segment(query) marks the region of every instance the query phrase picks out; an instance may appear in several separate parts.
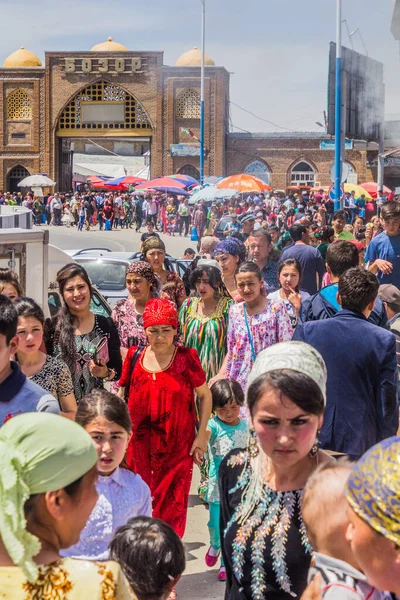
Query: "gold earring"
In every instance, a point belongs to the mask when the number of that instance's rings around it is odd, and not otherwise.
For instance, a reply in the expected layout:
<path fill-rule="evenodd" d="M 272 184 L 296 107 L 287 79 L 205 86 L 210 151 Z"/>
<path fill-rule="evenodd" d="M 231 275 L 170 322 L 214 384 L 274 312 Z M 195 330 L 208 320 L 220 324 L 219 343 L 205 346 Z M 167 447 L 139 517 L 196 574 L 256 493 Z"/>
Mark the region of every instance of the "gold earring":
<path fill-rule="evenodd" d="M 319 440 L 320 430 L 318 430 L 317 433 L 317 435 L 314 443 L 309 453 L 309 454 L 311 458 L 315 458 L 318 453 L 319 449 Z"/>
<path fill-rule="evenodd" d="M 248 444 L 248 451 L 250 458 L 255 458 L 258 456 L 259 452 L 259 448 L 256 433 L 254 428 L 250 430 L 250 436 Z"/>

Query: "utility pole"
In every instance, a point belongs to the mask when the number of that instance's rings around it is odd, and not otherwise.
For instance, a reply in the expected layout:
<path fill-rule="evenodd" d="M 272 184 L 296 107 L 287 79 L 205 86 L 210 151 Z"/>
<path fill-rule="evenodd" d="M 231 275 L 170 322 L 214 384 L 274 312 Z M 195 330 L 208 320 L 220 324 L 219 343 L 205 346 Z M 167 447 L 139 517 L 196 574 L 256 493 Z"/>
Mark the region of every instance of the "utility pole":
<path fill-rule="evenodd" d="M 200 103 L 200 185 L 204 185 L 204 162 L 205 144 L 204 133 L 205 129 L 204 122 L 204 99 L 205 87 L 204 83 L 205 75 L 205 0 L 200 0 L 202 4 L 202 18 L 201 41 L 201 80 Z"/>
<path fill-rule="evenodd" d="M 336 47 L 336 73 L 335 108 L 335 183 L 335 198 L 334 209 L 335 211 L 340 208 L 341 186 L 341 172 L 342 130 L 341 126 L 342 98 L 342 37 L 341 33 L 342 25 L 342 0 L 337 0 Z"/>

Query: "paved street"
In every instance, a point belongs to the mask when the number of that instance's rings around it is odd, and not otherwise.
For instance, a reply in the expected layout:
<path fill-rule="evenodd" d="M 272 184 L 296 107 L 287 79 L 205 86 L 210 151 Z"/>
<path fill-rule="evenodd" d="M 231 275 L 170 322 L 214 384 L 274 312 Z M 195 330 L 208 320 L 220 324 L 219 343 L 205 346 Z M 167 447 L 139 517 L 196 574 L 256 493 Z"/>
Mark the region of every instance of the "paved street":
<path fill-rule="evenodd" d="M 99 231 L 97 227 L 92 229 L 90 232 L 86 231 L 78 232 L 75 227 L 68 228 L 51 226 L 47 228 L 50 232 L 50 243 L 62 249 L 78 249 L 92 247 L 107 247 L 114 251 L 138 251 L 140 246 L 140 238 L 141 234 L 137 234 L 134 229 L 125 230 Z M 190 246 L 196 250 L 197 242 L 191 242 L 189 237 L 172 236 L 161 234 L 161 237 L 166 245 L 167 253 L 175 257 L 179 257 L 183 255 L 185 249 Z M 141 233 L 146 233 L 147 227 L 142 227 Z"/>
<path fill-rule="evenodd" d="M 184 540 L 187 553 L 187 564 L 185 573 L 177 586 L 178 600 L 223 600 L 225 585 L 217 580 L 218 568 L 210 569 L 206 567 L 204 559 L 208 546 L 208 512 L 204 505 L 199 499 L 196 492 L 199 478 L 199 471 L 195 466 L 190 498 L 189 499 L 188 522 Z M 114 251 L 138 251 L 140 244 L 140 235 L 131 230 L 120 230 L 108 232 L 99 232 L 97 228 L 90 231 L 77 232 L 75 228 L 57 227 L 49 227 L 50 235 L 50 243 L 64 249 L 77 249 L 91 247 L 107 247 Z M 160 235 L 166 244 L 167 252 L 175 257 L 182 256 L 187 246 L 196 249 L 196 244 L 186 237 Z M 142 233 L 147 230 L 143 226 Z"/>

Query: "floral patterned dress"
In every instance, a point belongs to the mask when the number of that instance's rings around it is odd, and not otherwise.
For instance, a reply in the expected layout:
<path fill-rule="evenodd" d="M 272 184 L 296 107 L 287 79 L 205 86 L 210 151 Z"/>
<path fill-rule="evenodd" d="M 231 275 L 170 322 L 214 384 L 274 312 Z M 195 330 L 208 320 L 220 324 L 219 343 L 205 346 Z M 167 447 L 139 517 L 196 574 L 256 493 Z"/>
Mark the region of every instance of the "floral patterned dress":
<path fill-rule="evenodd" d="M 229 308 L 233 303 L 231 298 L 224 297 L 220 299 L 213 313 L 205 317 L 199 314 L 198 310 L 200 299 L 195 297 L 184 301 L 180 310 L 179 316 L 184 345 L 197 350 L 200 360 L 208 381 L 218 373 L 226 354 L 227 346 L 227 333 L 229 312 Z"/>
<path fill-rule="evenodd" d="M 188 501 L 193 469 L 193 459 L 189 453 L 195 437 L 196 414 L 194 399 L 194 389 L 205 383 L 205 375 L 200 363 L 198 355 L 194 349 L 177 346 L 173 357 L 168 367 L 162 371 L 150 372 L 143 365 L 143 359 L 146 349 L 142 351 L 135 365 L 131 378 L 128 405 L 132 423 L 132 436 L 127 453 L 127 463 L 132 470 L 140 475 L 150 488 L 153 504 L 153 516 L 166 521 L 182 537 L 185 531 Z M 131 346 L 125 359 L 119 386 L 124 387 L 128 385 L 131 359 L 137 348 Z"/>
<path fill-rule="evenodd" d="M 166 283 L 163 285 L 162 290 L 164 293 L 166 298 L 172 301 L 178 308 L 182 303 L 186 297 L 186 292 L 184 284 L 182 280 L 179 276 L 175 271 L 166 271 Z"/>
<path fill-rule="evenodd" d="M 136 599 L 119 565 L 115 562 L 94 562 L 65 558 L 55 562 L 40 566 L 38 576 L 35 582 L 28 582 L 22 571 L 19 567 L 0 567 L 0 587 L 2 600 L 81 600 L 85 598 L 92 600 L 132 600 Z"/>
<path fill-rule="evenodd" d="M 118 331 L 121 347 L 128 348 L 134 345 L 138 346 L 139 345 L 143 346 L 147 345 L 147 338 L 143 326 L 143 316 L 136 311 L 133 302 L 128 298 L 120 300 L 115 304 L 111 317 Z"/>
<path fill-rule="evenodd" d="M 276 343 L 290 341 L 293 335 L 293 330 L 289 316 L 283 304 L 268 301 L 263 312 L 253 315 L 247 315 L 247 327 L 244 310 L 245 303 L 236 304 L 230 307 L 227 339 L 228 351 L 228 358 L 226 371 L 227 377 L 237 380 L 246 393 L 248 377 L 254 362 L 253 349 L 255 357 L 262 350 Z"/>
<path fill-rule="evenodd" d="M 308 540 L 304 523 L 301 516 L 302 489 L 284 492 L 276 491 L 264 485 L 259 501 L 245 523 L 239 522 L 239 515 L 243 499 L 243 494 L 252 472 L 247 450 L 233 450 L 223 461 L 219 470 L 219 484 L 221 507 L 221 533 L 223 537 L 222 552 L 226 570 L 226 600 L 288 600 L 294 597 L 300 598 L 307 584 L 307 575 L 311 560 L 312 549 Z"/>

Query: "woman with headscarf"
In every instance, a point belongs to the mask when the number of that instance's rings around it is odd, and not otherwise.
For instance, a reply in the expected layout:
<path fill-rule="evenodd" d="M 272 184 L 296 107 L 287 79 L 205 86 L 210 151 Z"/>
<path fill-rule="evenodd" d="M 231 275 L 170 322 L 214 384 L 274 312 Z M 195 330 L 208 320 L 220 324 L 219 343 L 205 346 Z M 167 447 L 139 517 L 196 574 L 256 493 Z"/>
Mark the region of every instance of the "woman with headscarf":
<path fill-rule="evenodd" d="M 187 296 L 183 281 L 175 271 L 165 269 L 164 264 L 166 260 L 166 252 L 165 245 L 161 239 L 152 236 L 146 239 L 143 243 L 142 256 L 142 260 L 148 262 L 153 268 L 155 273 L 160 280 L 162 285 L 162 290 L 173 303 L 179 308 Z"/>
<path fill-rule="evenodd" d="M 180 308 L 179 317 L 184 345 L 197 350 L 200 360 L 208 381 L 217 374 L 221 366 L 227 350 L 226 340 L 228 324 L 229 308 L 234 301 L 228 296 L 222 281 L 219 265 L 214 260 L 200 259 L 190 277 L 190 286 L 196 290 L 196 296 L 186 299 Z"/>
<path fill-rule="evenodd" d="M 251 434 L 248 449 L 231 451 L 222 462 L 219 472 L 220 487 L 222 552 L 226 568 L 226 600 L 286 600 L 302 594 L 307 584 L 307 576 L 311 558 L 311 549 L 301 514 L 302 491 L 309 477 L 319 465 L 330 460 L 329 456 L 319 450 L 318 434 L 321 427 L 326 399 L 326 367 L 320 354 L 308 344 L 296 342 L 285 342 L 262 351 L 258 356 L 250 374 L 247 403 L 251 418 Z"/>
<path fill-rule="evenodd" d="M 147 345 L 147 339 L 143 325 L 143 314 L 147 301 L 153 298 L 159 297 L 161 292 L 161 282 L 155 274 L 152 266 L 147 261 L 137 261 L 132 263 L 127 267 L 126 274 L 126 284 L 128 293 L 128 297 L 118 301 L 115 305 L 111 316 L 116 327 L 120 338 L 122 359 L 125 359 L 129 347 L 134 346 L 143 346 Z"/>
<path fill-rule="evenodd" d="M 129 386 L 128 405 L 132 422 L 132 435 L 127 454 L 127 461 L 130 468 L 141 476 L 150 487 L 153 503 L 153 515 L 167 522 L 182 537 L 185 531 L 188 501 L 194 462 L 200 465 L 207 448 L 206 426 L 211 412 L 211 394 L 196 350 L 175 345 L 178 326 L 178 317 L 175 305 L 166 299 L 150 299 L 143 313 L 143 323 L 149 345 L 140 352 L 132 366 L 132 360 L 137 352 L 137 347 L 130 348 L 124 362 L 119 393 L 123 398 L 125 386 Z M 197 436 L 196 429 L 195 393 L 199 403 L 199 422 Z"/>
<path fill-rule="evenodd" d="M 59 551 L 76 543 L 97 500 L 95 484 L 97 477 L 96 463 L 98 459 L 95 447 L 88 433 L 73 421 L 44 413 L 29 413 L 11 418 L 0 430 L 0 587 L 2 600 L 33 600 L 58 599 L 79 600 L 86 598 L 93 600 L 126 600 L 134 598 L 118 564 L 113 562 L 92 562 L 61 557 Z"/>
<path fill-rule="evenodd" d="M 235 274 L 238 267 L 246 258 L 246 248 L 243 242 L 236 238 L 230 237 L 229 238 L 218 243 L 214 250 L 214 256 L 221 268 L 222 272 L 222 280 L 231 297 L 237 302 L 244 301 L 237 289 Z"/>

